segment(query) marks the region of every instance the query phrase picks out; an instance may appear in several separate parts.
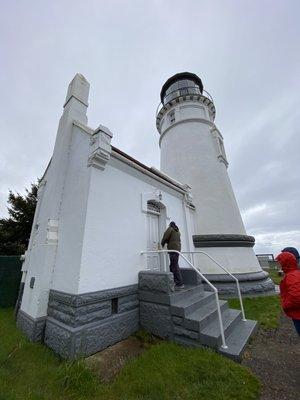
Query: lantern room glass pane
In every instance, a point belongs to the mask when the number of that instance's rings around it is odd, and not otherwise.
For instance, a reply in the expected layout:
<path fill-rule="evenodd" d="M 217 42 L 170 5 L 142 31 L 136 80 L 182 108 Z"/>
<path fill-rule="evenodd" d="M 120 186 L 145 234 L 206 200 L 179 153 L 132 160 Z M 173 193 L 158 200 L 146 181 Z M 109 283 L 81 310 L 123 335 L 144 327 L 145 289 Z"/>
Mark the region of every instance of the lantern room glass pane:
<path fill-rule="evenodd" d="M 187 87 L 194 87 L 195 85 L 195 83 L 191 80 L 187 80 Z"/>
<path fill-rule="evenodd" d="M 163 103 L 165 104 L 181 96 L 190 95 L 196 95 L 201 94 L 200 88 L 198 84 L 196 84 L 193 80 L 189 79 L 181 79 L 175 82 L 174 82 L 166 89 L 164 99 L 163 98 Z"/>
<path fill-rule="evenodd" d="M 187 87 L 187 81 L 185 80 L 181 80 L 178 82 L 179 88 L 179 89 Z"/>

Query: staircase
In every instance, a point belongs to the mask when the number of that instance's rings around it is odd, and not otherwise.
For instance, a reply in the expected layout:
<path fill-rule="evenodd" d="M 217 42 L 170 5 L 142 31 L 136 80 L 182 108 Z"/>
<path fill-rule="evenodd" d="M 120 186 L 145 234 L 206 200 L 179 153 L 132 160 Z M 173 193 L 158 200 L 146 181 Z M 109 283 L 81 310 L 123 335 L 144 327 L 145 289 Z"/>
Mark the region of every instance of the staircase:
<path fill-rule="evenodd" d="M 169 273 L 146 271 L 140 272 L 139 277 L 140 323 L 144 329 L 158 336 L 169 339 L 180 344 L 194 347 L 205 346 L 213 348 L 220 353 L 239 362 L 245 347 L 249 339 L 256 329 L 258 322 L 250 320 L 243 321 L 241 311 L 229 308 L 227 301 L 219 300 L 227 348 L 223 348 L 215 295 L 213 292 L 204 291 L 203 286 L 196 272 L 191 269 L 182 269 L 185 288 L 174 292 L 173 274 Z"/>

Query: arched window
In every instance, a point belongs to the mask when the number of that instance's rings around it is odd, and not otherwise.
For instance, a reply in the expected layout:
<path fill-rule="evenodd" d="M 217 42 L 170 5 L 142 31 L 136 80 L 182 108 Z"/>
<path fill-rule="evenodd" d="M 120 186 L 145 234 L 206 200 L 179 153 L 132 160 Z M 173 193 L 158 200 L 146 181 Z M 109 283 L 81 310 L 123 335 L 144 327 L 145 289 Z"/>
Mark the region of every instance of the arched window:
<path fill-rule="evenodd" d="M 147 212 L 148 212 L 159 215 L 160 213 L 160 207 L 159 203 L 155 202 L 157 201 L 149 200 L 147 203 Z"/>

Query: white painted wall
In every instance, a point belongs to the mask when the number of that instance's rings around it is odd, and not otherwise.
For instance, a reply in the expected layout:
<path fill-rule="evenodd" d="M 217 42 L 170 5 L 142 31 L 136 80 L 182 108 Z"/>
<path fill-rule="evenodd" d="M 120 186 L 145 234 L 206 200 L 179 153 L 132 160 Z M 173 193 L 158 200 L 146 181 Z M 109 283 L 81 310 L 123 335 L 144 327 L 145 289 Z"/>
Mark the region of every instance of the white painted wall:
<path fill-rule="evenodd" d="M 196 206 L 196 212 L 187 206 L 185 192 L 147 171 L 111 149 L 111 134 L 103 127 L 92 136 L 93 131 L 86 126 L 86 117 L 89 83 L 80 75 L 76 75 L 69 88 L 63 114 L 60 121 L 52 160 L 41 185 L 32 233 L 23 269 L 27 271 L 21 309 L 34 318 L 46 316 L 49 290 L 53 289 L 75 294 L 107 289 L 138 283 L 138 271 L 146 268 L 146 257 L 139 254 L 147 248 L 147 219 L 146 206 L 147 200 L 159 200 L 166 210 L 164 223 L 160 225 L 161 235 L 173 219 L 179 227 L 182 235 L 182 251 L 193 250 L 192 235 L 199 233 L 245 233 L 243 225 L 224 163 L 219 160 L 214 125 L 208 120 L 209 114 L 205 106 L 194 104 L 176 106 L 176 123 L 170 127 L 167 114 L 164 119 L 163 135 L 161 141 L 162 170 L 180 182 L 191 184 L 193 191 L 193 200 Z M 252 249 L 246 248 L 210 248 L 203 249 L 234 272 L 248 272 L 261 270 Z M 204 273 L 219 273 L 218 269 L 202 258 L 197 261 Z M 30 289 L 29 284 L 31 277 L 35 277 L 34 287 Z"/>
<path fill-rule="evenodd" d="M 198 219 L 198 234 L 223 233 L 234 233 L 245 234 L 245 230 L 227 172 L 225 164 L 219 160 L 211 130 L 214 128 L 214 124 L 210 121 L 207 107 L 196 102 L 187 101 L 172 107 L 170 111 L 175 110 L 175 123 L 171 124 L 168 118 L 168 111 L 161 129 L 161 170 L 175 179 L 191 186 L 195 205 L 197 209 Z"/>
<path fill-rule="evenodd" d="M 228 269 L 232 273 L 245 273 L 258 272 L 262 270 L 258 262 L 254 253 L 253 248 L 249 247 L 209 247 L 207 248 L 196 248 L 195 251 L 202 251 L 207 253 L 223 266 Z M 217 265 L 206 256 L 202 254 L 198 254 L 200 255 L 195 255 L 195 265 L 199 268 L 201 272 L 208 274 L 222 274 L 223 272 Z"/>
<path fill-rule="evenodd" d="M 49 290 L 53 289 L 73 294 L 84 293 L 138 283 L 138 270 L 145 269 L 147 259 L 139 253 L 147 248 L 147 217 L 145 205 L 149 199 L 157 200 L 158 193 L 162 194 L 160 201 L 166 209 L 166 217 L 161 227 L 161 236 L 171 220 L 175 220 L 182 231 L 183 250 L 188 248 L 187 232 L 189 228 L 185 218 L 186 207 L 182 190 L 171 188 L 159 178 L 155 179 L 148 174 L 121 160 L 115 155 L 109 160 L 111 149 L 108 135 L 100 130 L 97 141 L 92 140 L 94 131 L 86 126 L 86 99 L 80 98 L 80 93 L 72 98 L 72 90 L 80 90 L 82 77 L 76 76 L 70 85 L 67 97 L 67 102 L 59 125 L 53 157 L 40 188 L 34 224 L 24 266 L 26 271 L 25 286 L 21 309 L 34 318 L 45 316 L 47 312 Z M 95 161 L 90 163 L 90 156 L 95 150 L 97 154 Z M 30 289 L 29 284 L 32 277 L 36 278 L 34 287 Z"/>
<path fill-rule="evenodd" d="M 222 136 L 213 122 L 207 105 L 197 101 L 183 101 L 175 104 L 165 111 L 160 123 L 161 170 L 178 181 L 188 184 L 192 189 L 193 201 L 196 207 L 197 221 L 195 228 L 195 234 L 246 234 L 244 226 L 227 171 L 227 161 Z M 222 247 L 218 248 L 194 248 L 195 251 L 204 250 L 224 266 L 228 267 L 230 271 L 238 273 L 255 272 L 261 270 L 252 248 L 238 247 Z M 202 256 L 196 256 L 197 262 L 203 273 L 223 273 L 215 264 L 206 257 Z M 170 113 L 175 112 L 175 122 L 171 122 Z"/>
<path fill-rule="evenodd" d="M 92 170 L 84 238 L 79 288 L 79 293 L 94 291 L 138 283 L 138 272 L 146 267 L 146 257 L 140 255 L 140 251 L 147 250 L 147 214 L 143 211 L 142 202 L 142 194 L 147 195 L 155 200 L 155 194 L 158 189 L 161 193 L 161 201 L 167 209 L 168 220 L 166 221 L 165 230 L 170 220 L 175 220 L 181 230 L 183 250 L 187 250 L 187 236 L 185 226 L 185 219 L 183 211 L 183 195 L 172 190 L 166 189 L 161 184 L 119 161 L 113 158 L 104 171 L 94 169 Z"/>
<path fill-rule="evenodd" d="M 78 290 L 82 250 L 87 209 L 90 180 L 91 170 L 87 166 L 87 162 L 90 149 L 90 136 L 86 132 L 75 126 L 73 128 L 72 142 L 70 149 L 69 164 L 65 179 L 64 192 L 61 207 L 61 212 L 59 222 L 59 237 L 52 283 L 52 288 L 69 293 L 77 293 Z"/>
<path fill-rule="evenodd" d="M 36 211 L 34 225 L 24 267 L 27 271 L 21 308 L 26 313 L 35 318 L 45 316 L 47 311 L 49 289 L 51 288 L 53 278 L 53 274 L 56 264 L 56 258 L 60 253 L 57 244 L 65 238 L 64 232 L 65 226 L 62 226 L 61 222 L 65 217 L 65 204 L 64 200 L 68 197 L 65 190 L 67 184 L 69 180 L 70 164 L 73 154 L 74 147 L 72 144 L 74 136 L 78 135 L 73 128 L 73 122 L 76 120 L 86 124 L 87 120 L 86 115 L 89 88 L 89 84 L 82 75 L 77 74 L 71 82 L 69 86 L 63 113 L 59 123 L 54 150 L 51 162 L 43 179 L 44 187 L 42 185 L 40 197 Z M 32 277 L 35 278 L 34 288 L 30 288 L 29 284 Z M 72 275 L 64 274 L 64 281 L 72 279 Z M 75 198 L 72 201 L 76 202 Z"/>

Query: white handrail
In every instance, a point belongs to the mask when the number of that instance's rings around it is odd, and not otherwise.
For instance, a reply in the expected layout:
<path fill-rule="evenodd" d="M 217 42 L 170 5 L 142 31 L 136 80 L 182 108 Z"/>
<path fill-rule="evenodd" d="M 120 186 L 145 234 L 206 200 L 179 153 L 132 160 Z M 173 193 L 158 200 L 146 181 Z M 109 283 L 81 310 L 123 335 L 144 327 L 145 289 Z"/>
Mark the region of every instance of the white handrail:
<path fill-rule="evenodd" d="M 223 324 L 220 306 L 219 301 L 218 291 L 216 287 L 209 282 L 209 281 L 192 263 L 180 252 L 176 250 L 153 250 L 151 251 L 143 251 L 142 250 L 141 255 L 152 253 L 176 253 L 184 259 L 201 277 L 213 290 L 215 295 L 217 307 L 218 316 L 221 334 L 222 343 L 221 347 L 225 349 L 229 347 L 226 344 Z"/>
<path fill-rule="evenodd" d="M 224 267 L 212 257 L 207 253 L 202 251 L 194 251 L 190 252 L 181 252 L 184 254 L 192 254 L 192 256 L 195 254 L 203 254 L 205 255 L 221 268 L 223 270 L 233 278 L 236 282 L 237 288 L 240 304 L 242 315 L 242 319 L 244 322 L 247 321 L 245 317 L 245 314 L 242 299 L 239 282 L 237 278 L 226 268 Z"/>

